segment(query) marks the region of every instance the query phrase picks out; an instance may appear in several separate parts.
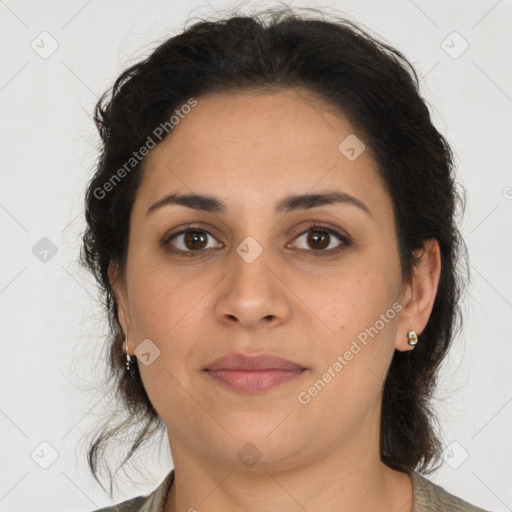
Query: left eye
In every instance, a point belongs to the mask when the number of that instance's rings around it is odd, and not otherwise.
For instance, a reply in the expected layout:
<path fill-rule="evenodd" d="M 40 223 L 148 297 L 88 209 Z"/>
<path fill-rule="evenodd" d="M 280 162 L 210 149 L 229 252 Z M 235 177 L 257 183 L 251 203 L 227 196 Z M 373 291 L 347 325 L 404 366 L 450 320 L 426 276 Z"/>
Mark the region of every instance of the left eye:
<path fill-rule="evenodd" d="M 308 246 L 313 248 L 314 250 L 308 252 L 329 252 L 327 253 L 341 251 L 344 247 L 349 245 L 349 240 L 342 234 L 332 228 L 325 226 L 313 226 L 297 237 L 296 240 L 305 241 Z M 333 247 L 331 242 L 334 242 L 333 237 L 337 239 L 339 243 Z"/>

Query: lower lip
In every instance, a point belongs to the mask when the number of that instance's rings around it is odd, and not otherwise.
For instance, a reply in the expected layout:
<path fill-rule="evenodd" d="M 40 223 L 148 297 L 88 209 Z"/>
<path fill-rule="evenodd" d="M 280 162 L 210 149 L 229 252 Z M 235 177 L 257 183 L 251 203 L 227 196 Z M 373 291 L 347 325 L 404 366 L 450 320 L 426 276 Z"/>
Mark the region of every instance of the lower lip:
<path fill-rule="evenodd" d="M 254 394 L 263 392 L 295 379 L 301 375 L 305 370 L 274 370 L 270 369 L 268 370 L 253 370 L 249 371 L 237 370 L 217 370 L 211 371 L 207 370 L 207 373 L 214 379 L 236 391 L 250 394 Z"/>

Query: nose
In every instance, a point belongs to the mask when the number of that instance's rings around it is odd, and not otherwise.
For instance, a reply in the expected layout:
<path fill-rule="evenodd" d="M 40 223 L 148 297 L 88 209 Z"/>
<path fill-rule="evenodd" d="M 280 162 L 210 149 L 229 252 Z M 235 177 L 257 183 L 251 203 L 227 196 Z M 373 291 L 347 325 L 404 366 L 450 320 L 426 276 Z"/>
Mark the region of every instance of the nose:
<path fill-rule="evenodd" d="M 268 259 L 264 251 L 256 260 L 249 263 L 237 254 L 231 270 L 226 277 L 226 281 L 217 301 L 215 309 L 216 316 L 219 321 L 228 325 L 247 329 L 256 330 L 262 328 L 276 327 L 288 321 L 291 315 L 291 300 L 293 294 L 286 284 L 284 269 Z"/>

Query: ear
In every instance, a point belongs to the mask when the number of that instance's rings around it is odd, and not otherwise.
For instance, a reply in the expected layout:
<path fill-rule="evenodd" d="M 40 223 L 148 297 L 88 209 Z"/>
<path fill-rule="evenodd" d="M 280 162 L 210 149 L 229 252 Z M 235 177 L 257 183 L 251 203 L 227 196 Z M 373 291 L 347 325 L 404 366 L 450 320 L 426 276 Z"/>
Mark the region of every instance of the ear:
<path fill-rule="evenodd" d="M 114 295 L 117 306 L 119 321 L 123 330 L 125 337 L 128 337 L 131 329 L 131 320 L 128 307 L 128 296 L 124 276 L 121 274 L 118 263 L 113 261 L 109 263 L 108 272 L 108 276 Z"/>
<path fill-rule="evenodd" d="M 426 326 L 430 317 L 437 292 L 441 270 L 441 259 L 439 243 L 436 239 L 428 239 L 421 248 L 414 253 L 421 258 L 420 263 L 414 267 L 411 282 L 405 285 L 401 298 L 402 309 L 400 313 L 397 330 L 397 338 L 395 342 L 395 348 L 400 351 L 408 351 L 412 349 L 408 343 L 407 334 L 412 328 L 419 336 Z M 418 343 L 422 343 L 420 338 Z"/>

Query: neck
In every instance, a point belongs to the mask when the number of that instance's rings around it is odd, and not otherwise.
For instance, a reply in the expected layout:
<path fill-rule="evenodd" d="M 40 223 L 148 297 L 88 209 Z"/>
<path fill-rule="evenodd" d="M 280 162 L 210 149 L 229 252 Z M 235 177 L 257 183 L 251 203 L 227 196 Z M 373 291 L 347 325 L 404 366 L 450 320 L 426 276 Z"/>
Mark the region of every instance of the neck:
<path fill-rule="evenodd" d="M 339 461 L 349 460 L 332 451 L 321 455 L 314 461 L 309 460 L 307 464 L 278 469 L 257 463 L 254 467 L 240 469 L 240 464 L 225 463 L 218 458 L 214 460 L 198 459 L 192 454 L 173 449 L 173 458 L 175 465 L 175 479 L 165 503 L 164 512 L 214 510 L 255 512 L 264 509 L 269 512 L 284 512 L 301 510 L 319 510 L 343 512 L 362 510 L 369 512 L 382 512 L 392 510 L 404 512 L 413 512 L 413 498 L 412 481 L 407 474 L 393 470 L 381 462 L 379 457 L 369 457 L 368 453 L 360 453 L 356 461 L 350 464 Z"/>

